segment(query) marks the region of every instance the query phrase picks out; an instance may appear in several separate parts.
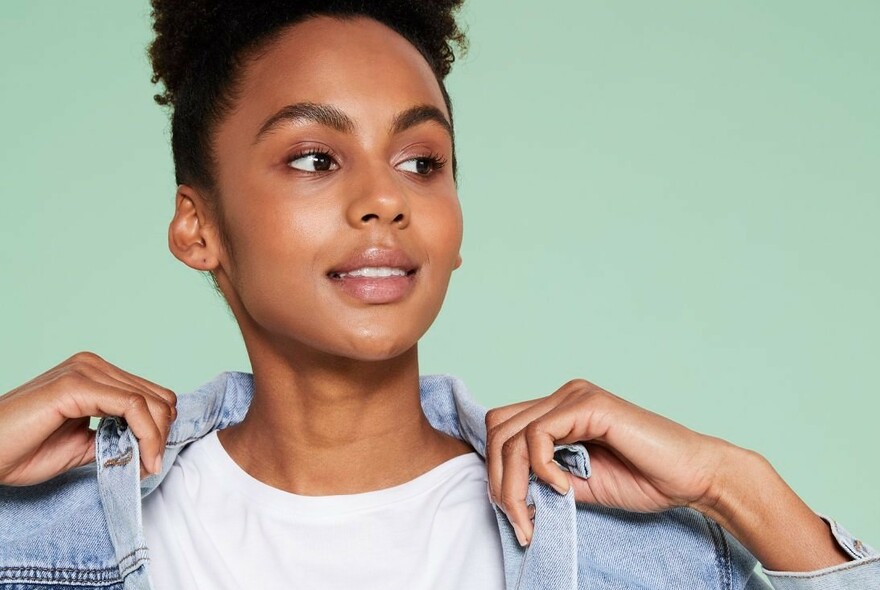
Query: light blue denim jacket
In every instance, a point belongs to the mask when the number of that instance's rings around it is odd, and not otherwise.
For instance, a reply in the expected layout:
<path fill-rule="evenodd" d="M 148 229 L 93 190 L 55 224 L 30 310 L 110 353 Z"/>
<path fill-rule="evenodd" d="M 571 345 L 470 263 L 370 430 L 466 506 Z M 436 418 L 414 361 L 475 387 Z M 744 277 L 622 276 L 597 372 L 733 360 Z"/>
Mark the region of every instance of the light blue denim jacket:
<path fill-rule="evenodd" d="M 178 396 L 178 417 L 170 430 L 161 473 L 140 480 L 138 445 L 130 429 L 118 418 L 103 418 L 97 429 L 96 463 L 77 468 L 39 485 L 23 487 L 0 487 L 0 590 L 44 589 L 175 590 L 152 588 L 149 576 L 149 552 L 142 529 L 141 500 L 159 485 L 178 454 L 189 442 L 243 420 L 253 396 L 253 375 L 246 373 L 226 372 L 190 394 Z M 528 502 L 535 505 L 535 527 L 531 545 L 521 548 L 504 513 L 494 504 L 503 550 L 507 589 L 717 589 L 768 588 L 752 571 L 757 561 L 730 534 L 695 510 L 681 508 L 646 515 L 576 503 L 572 491 L 563 497 L 533 475 L 529 484 Z M 485 409 L 473 400 L 461 381 L 449 375 L 420 376 L 421 401 L 425 414 L 434 428 L 468 442 L 480 455 L 485 456 Z M 880 555 L 825 516 L 836 540 L 855 561 L 812 573 L 769 573 L 774 589 L 880 589 Z M 580 477 L 590 476 L 589 458 L 584 445 L 557 445 L 555 460 Z"/>

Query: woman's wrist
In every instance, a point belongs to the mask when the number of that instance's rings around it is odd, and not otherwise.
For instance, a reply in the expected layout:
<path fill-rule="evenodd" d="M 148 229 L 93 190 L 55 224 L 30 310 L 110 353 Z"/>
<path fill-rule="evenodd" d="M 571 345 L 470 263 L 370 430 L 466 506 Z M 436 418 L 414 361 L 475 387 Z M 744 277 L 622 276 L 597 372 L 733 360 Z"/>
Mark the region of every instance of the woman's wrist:
<path fill-rule="evenodd" d="M 764 457 L 759 453 L 724 442 L 720 451 L 725 455 L 709 493 L 699 501 L 689 505 L 715 521 L 728 531 L 753 554 L 766 569 L 780 571 L 811 571 L 844 563 L 852 559 L 837 543 L 828 524 L 804 503 Z"/>

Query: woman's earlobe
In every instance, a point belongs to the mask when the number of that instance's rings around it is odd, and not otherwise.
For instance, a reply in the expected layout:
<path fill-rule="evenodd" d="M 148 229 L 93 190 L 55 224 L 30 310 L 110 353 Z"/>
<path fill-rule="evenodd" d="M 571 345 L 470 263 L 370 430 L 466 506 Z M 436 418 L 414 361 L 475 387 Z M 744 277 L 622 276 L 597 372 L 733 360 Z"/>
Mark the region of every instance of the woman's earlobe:
<path fill-rule="evenodd" d="M 461 266 L 462 262 L 462 258 L 460 252 L 457 256 L 455 264 L 453 268 L 453 270 L 457 269 Z"/>
<path fill-rule="evenodd" d="M 218 263 L 217 256 L 209 245 L 212 241 L 209 235 L 209 231 L 204 222 L 204 216 L 200 216 L 199 207 L 197 203 L 201 203 L 197 191 L 188 185 L 180 185 L 177 190 L 174 215 L 169 225 L 168 238 L 169 248 L 173 255 L 188 266 L 197 270 L 209 271 L 217 267 Z"/>

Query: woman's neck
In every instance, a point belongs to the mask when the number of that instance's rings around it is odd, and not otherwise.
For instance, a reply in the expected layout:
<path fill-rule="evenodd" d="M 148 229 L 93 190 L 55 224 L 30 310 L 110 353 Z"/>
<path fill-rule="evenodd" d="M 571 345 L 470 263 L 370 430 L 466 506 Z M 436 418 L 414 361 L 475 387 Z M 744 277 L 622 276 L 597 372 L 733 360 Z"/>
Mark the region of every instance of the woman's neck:
<path fill-rule="evenodd" d="M 413 347 L 396 358 L 377 362 L 338 360 L 331 363 L 313 362 L 292 363 L 271 354 L 251 355 L 255 387 L 254 397 L 244 421 L 218 432 L 220 442 L 235 462 L 251 476 L 273 487 L 301 495 L 328 495 L 360 493 L 395 486 L 411 480 L 447 460 L 473 450 L 466 442 L 435 430 L 424 415 L 420 404 L 417 347 Z"/>

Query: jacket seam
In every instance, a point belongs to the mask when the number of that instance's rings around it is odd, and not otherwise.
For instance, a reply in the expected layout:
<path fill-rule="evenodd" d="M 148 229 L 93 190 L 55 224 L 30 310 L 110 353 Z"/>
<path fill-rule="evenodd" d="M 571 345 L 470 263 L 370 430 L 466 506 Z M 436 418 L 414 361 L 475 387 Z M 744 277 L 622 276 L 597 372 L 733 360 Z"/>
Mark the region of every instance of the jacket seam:
<path fill-rule="evenodd" d="M 822 571 L 817 573 L 805 572 L 787 572 L 771 570 L 762 567 L 762 569 L 767 576 L 772 577 L 792 579 L 815 579 L 835 574 L 839 572 L 856 568 L 872 562 L 880 562 L 880 555 L 853 560 L 849 562 L 828 568 L 829 571 Z"/>
<path fill-rule="evenodd" d="M 149 560 L 147 547 L 141 546 L 123 557 L 120 561 L 120 572 L 124 578 L 140 567 L 143 564 Z"/>
<path fill-rule="evenodd" d="M 117 567 L 95 568 L 75 568 L 28 566 L 9 566 L 0 568 L 0 579 L 3 583 L 20 581 L 35 582 L 46 582 L 59 583 L 80 582 L 101 585 L 117 584 L 123 580 Z M 25 572 L 41 572 L 46 574 L 61 573 L 69 573 L 74 574 L 70 579 L 60 580 L 45 576 L 21 575 Z M 103 577 L 109 574 L 115 574 L 112 578 Z"/>
<path fill-rule="evenodd" d="M 195 435 L 187 437 L 177 440 L 170 440 L 165 443 L 166 448 L 172 448 L 178 446 L 182 446 L 196 441 L 210 433 L 213 429 L 205 434 L 199 435 Z"/>
<path fill-rule="evenodd" d="M 733 577 L 729 543 L 728 544 L 723 531 L 719 525 L 704 515 L 700 514 L 707 524 L 712 539 L 715 550 L 715 561 L 721 587 L 725 590 L 731 590 Z"/>

